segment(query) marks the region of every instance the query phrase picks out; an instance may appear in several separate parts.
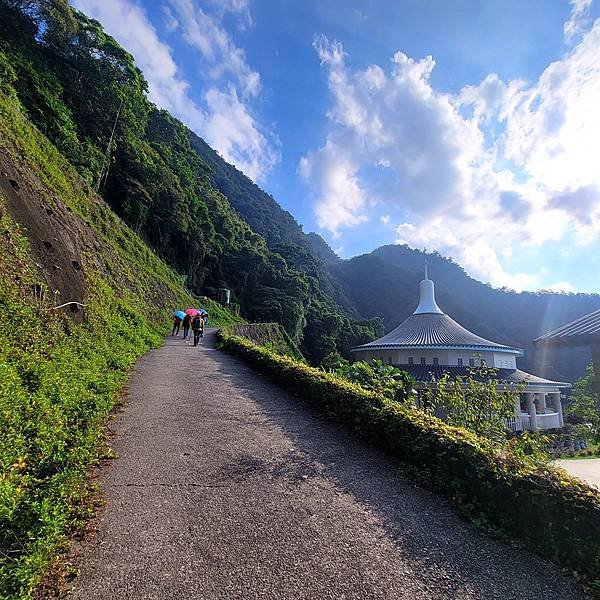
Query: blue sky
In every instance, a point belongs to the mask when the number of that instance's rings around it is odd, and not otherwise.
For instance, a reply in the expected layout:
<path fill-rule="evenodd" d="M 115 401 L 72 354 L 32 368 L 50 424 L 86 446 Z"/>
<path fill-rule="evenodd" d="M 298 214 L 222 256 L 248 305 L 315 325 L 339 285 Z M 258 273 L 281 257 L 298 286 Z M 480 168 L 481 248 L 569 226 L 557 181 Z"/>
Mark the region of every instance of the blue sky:
<path fill-rule="evenodd" d="M 503 1 L 321 1 L 303 0 L 74 0 L 74 5 L 95 18 L 133 54 L 149 82 L 151 99 L 175 114 L 271 194 L 309 231 L 318 231 L 342 257 L 350 257 L 389 243 L 404 243 L 451 256 L 478 279 L 519 289 L 557 289 L 600 292 L 600 172 L 597 159 L 600 149 L 600 8 L 590 0 Z"/>

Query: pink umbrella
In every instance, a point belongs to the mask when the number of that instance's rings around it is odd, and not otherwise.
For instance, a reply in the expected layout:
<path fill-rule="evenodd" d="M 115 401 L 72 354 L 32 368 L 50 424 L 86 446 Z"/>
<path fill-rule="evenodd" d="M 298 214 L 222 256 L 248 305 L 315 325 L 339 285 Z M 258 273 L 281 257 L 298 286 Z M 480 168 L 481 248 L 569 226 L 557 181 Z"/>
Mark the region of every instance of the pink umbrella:
<path fill-rule="evenodd" d="M 188 308 L 184 311 L 187 315 L 191 316 L 195 316 L 201 313 L 196 309 L 194 308 Z"/>

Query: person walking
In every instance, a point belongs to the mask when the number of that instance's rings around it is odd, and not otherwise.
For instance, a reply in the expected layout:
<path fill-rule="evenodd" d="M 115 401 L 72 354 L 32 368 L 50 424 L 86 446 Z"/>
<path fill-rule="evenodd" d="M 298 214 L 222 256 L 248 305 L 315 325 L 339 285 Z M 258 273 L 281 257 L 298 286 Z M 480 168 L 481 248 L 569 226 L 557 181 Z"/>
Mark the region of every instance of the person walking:
<path fill-rule="evenodd" d="M 191 317 L 187 313 L 182 322 L 183 328 L 183 339 L 186 340 L 189 335 L 190 326 L 191 322 Z"/>
<path fill-rule="evenodd" d="M 176 336 L 179 334 L 181 323 L 182 321 L 180 317 L 174 315 L 173 322 L 172 336 Z"/>
<path fill-rule="evenodd" d="M 194 335 L 194 346 L 197 346 L 199 339 L 203 337 L 204 327 L 204 320 L 201 314 L 197 314 L 192 321 L 192 328 Z"/>

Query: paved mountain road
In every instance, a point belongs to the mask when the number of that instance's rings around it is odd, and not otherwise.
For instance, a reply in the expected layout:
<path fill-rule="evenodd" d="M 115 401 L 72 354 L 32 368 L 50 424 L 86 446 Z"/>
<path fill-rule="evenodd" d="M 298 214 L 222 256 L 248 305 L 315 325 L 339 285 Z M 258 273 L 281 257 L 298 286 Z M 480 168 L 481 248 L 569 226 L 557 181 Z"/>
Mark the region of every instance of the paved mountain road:
<path fill-rule="evenodd" d="M 303 405 L 260 377 L 239 361 L 212 348 L 212 332 L 200 348 L 185 345 L 180 338 L 168 338 L 164 346 L 142 357 L 131 376 L 127 409 L 116 418 L 113 446 L 118 456 L 99 475 L 108 502 L 100 515 L 97 535 L 84 544 L 73 595 L 80 600 L 169 599 L 365 599 L 369 598 L 428 599 L 527 599 L 579 600 L 583 597 L 555 567 L 531 555 L 487 539 L 451 512 L 440 499 L 405 482 L 390 459 L 357 441 L 339 426 L 319 420 Z"/>

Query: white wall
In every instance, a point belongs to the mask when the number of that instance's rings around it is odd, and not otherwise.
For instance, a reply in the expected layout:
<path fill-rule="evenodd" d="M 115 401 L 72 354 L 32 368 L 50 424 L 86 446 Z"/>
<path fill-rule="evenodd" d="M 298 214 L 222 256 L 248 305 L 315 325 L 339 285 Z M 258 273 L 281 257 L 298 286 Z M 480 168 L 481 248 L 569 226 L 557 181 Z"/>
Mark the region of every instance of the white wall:
<path fill-rule="evenodd" d="M 388 364 L 401 365 L 409 365 L 409 357 L 412 357 L 415 365 L 421 364 L 421 358 L 425 357 L 425 365 L 433 365 L 433 358 L 437 358 L 439 366 L 457 366 L 459 357 L 463 359 L 463 366 L 469 367 L 469 359 L 475 359 L 475 365 L 479 365 L 479 360 L 474 357 L 479 354 L 489 367 L 516 369 L 516 356 L 505 353 L 484 352 L 476 353 L 471 350 L 441 350 L 419 349 L 383 350 L 375 349 L 356 353 L 356 359 L 367 361 L 374 359 L 379 359 Z"/>

